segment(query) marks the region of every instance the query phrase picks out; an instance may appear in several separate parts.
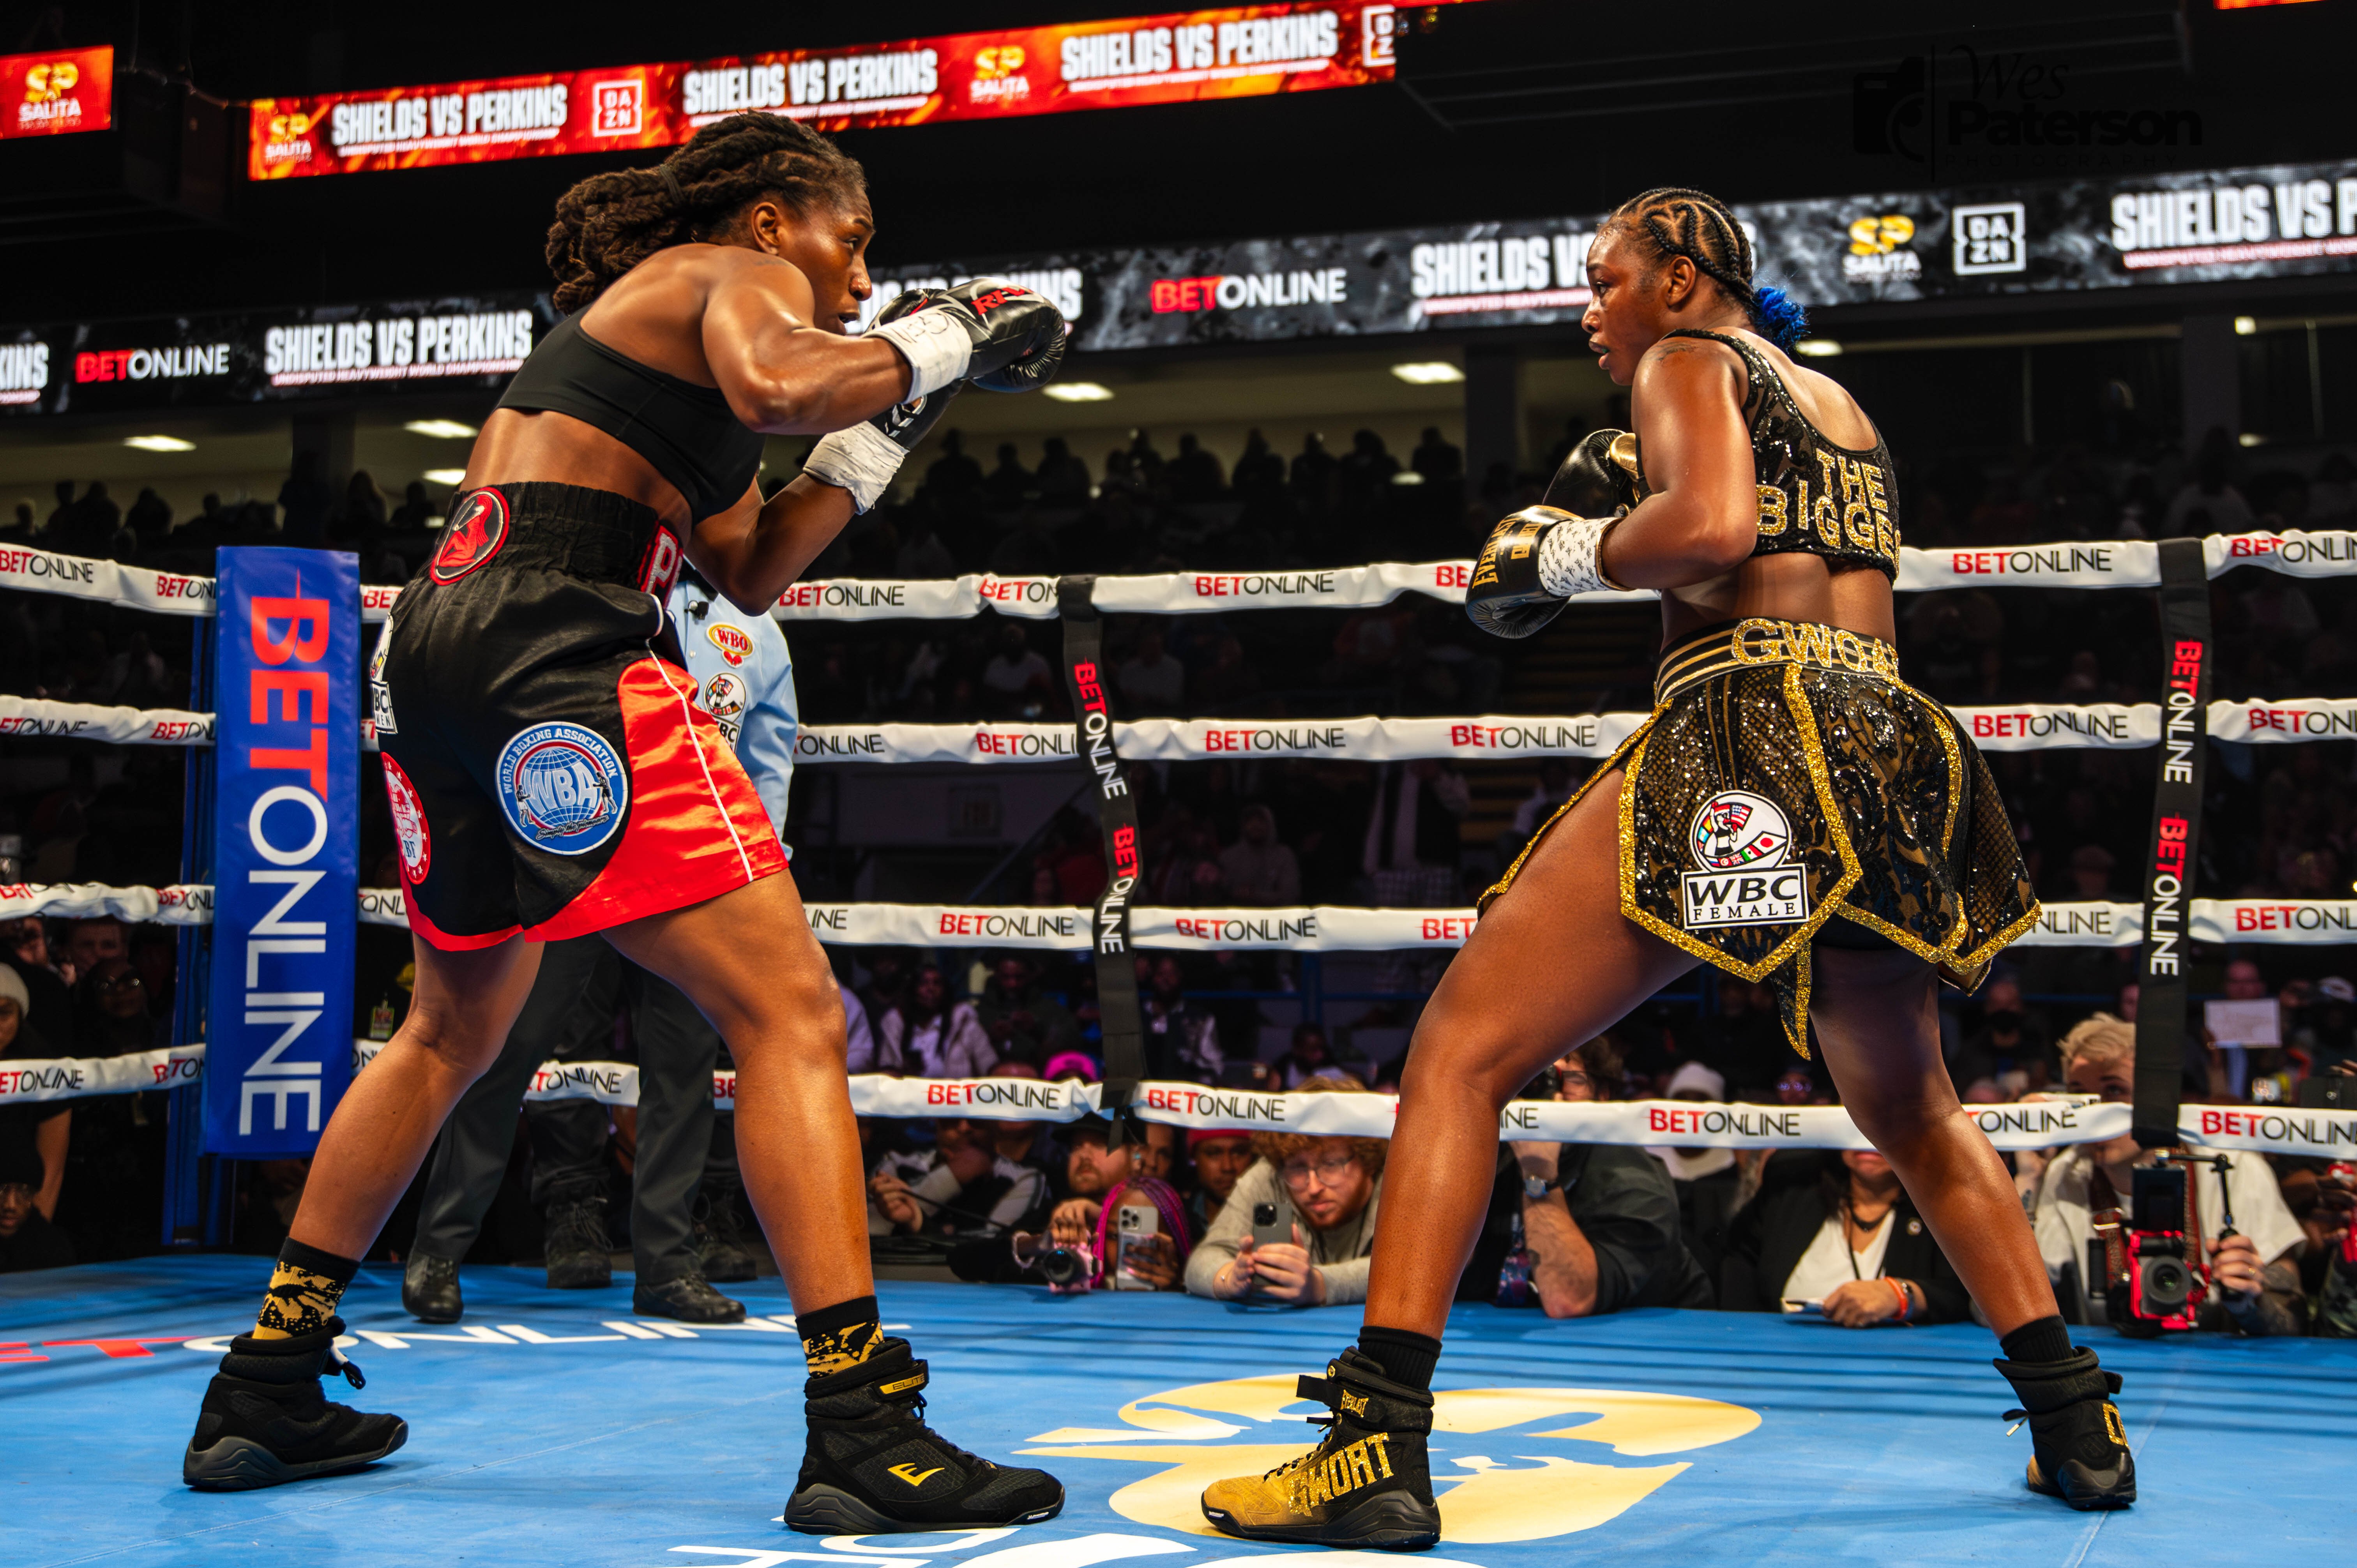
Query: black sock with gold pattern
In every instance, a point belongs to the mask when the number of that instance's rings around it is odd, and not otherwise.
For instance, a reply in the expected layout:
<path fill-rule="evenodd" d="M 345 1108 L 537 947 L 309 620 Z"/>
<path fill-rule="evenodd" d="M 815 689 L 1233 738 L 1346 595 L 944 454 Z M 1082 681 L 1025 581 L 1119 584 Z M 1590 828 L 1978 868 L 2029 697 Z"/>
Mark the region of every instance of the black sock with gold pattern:
<path fill-rule="evenodd" d="M 335 1316 L 341 1294 L 356 1275 L 358 1262 L 310 1247 L 290 1239 L 282 1247 L 252 1338 L 258 1339 L 285 1338 L 317 1332 Z"/>
<path fill-rule="evenodd" d="M 872 1294 L 797 1316 L 796 1323 L 802 1343 L 810 1376 L 823 1378 L 866 1362 L 884 1343 L 877 1298 Z"/>

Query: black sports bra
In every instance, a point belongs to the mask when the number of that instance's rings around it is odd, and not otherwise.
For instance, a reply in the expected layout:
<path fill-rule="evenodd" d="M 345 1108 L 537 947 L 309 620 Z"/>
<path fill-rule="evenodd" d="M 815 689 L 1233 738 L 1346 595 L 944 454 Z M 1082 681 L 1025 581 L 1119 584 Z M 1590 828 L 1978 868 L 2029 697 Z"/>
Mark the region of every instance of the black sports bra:
<path fill-rule="evenodd" d="M 525 411 L 552 411 L 577 418 L 630 446 L 681 492 L 694 521 L 725 511 L 742 499 L 759 469 L 764 438 L 737 421 L 722 393 L 640 363 L 598 342 L 581 328 L 579 314 L 563 319 L 546 335 L 512 378 L 499 406 Z"/>
<path fill-rule="evenodd" d="M 1739 337 L 1707 330 L 1680 329 L 1664 337 L 1705 338 L 1731 348 L 1743 359 L 1749 373 L 1743 408 L 1751 435 L 1759 500 L 1755 554 L 1809 553 L 1832 560 L 1872 565 L 1895 580 L 1900 540 L 1896 478 L 1887 444 L 1877 431 L 1875 446 L 1865 452 L 1840 446 L 1826 439 L 1799 409 L 1781 377 L 1753 346 Z"/>

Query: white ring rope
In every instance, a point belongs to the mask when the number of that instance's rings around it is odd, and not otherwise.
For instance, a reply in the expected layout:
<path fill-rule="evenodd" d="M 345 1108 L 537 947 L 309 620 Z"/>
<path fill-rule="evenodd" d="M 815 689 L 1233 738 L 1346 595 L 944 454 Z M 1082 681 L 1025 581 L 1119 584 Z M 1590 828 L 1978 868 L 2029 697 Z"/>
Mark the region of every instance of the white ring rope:
<path fill-rule="evenodd" d="M 1500 1115 L 1499 1138 L 1589 1144 L 1751 1149 L 1866 1149 L 1872 1146 L 1842 1107 L 1705 1103 L 1686 1101 L 1588 1102 L 1514 1101 Z M 1149 1081 L 1139 1086 L 1135 1106 L 1143 1120 L 1187 1128 L 1291 1132 L 1311 1135 L 1390 1138 L 1397 1115 L 1396 1097 L 1369 1092 L 1261 1092 Z M 894 1119 L 956 1117 L 1069 1123 L 1101 1111 L 1100 1085 L 1006 1078 L 940 1079 L 860 1073 L 848 1079 L 855 1114 Z M 44 1101 L 192 1084 L 202 1078 L 203 1045 L 112 1058 L 0 1061 L 0 1103 Z M 2342 1158 L 2357 1154 L 2357 1112 L 2188 1104 L 2179 1115 L 2182 1139 L 2204 1147 Z M 2129 1132 L 2131 1107 L 2074 1095 L 2041 1101 L 1968 1108 L 1995 1147 L 2003 1150 L 2039 1150 L 2118 1138 Z M 638 1103 L 638 1067 L 615 1061 L 550 1061 L 542 1065 L 523 1097 L 529 1101 L 591 1100 L 612 1106 Z M 737 1074 L 726 1069 L 713 1075 L 716 1109 L 733 1110 Z M 360 1071 L 382 1047 L 382 1042 L 355 1040 L 353 1069 Z"/>
<path fill-rule="evenodd" d="M 1411 591 L 1461 604 L 1473 564 L 1458 561 L 1247 572 L 1197 572 L 1098 577 L 1092 601 L 1100 613 L 1211 613 L 1241 608 L 1374 608 Z M 2110 541 L 1975 548 L 1901 549 L 1897 591 L 1921 592 L 1960 587 L 2152 587 L 2160 583 L 2157 545 L 2147 541 Z M 828 579 L 799 583 L 788 589 L 774 612 L 781 619 L 963 618 L 988 607 L 1008 615 L 1050 619 L 1057 614 L 1055 577 L 969 575 L 933 580 Z M 169 614 L 209 617 L 216 612 L 214 579 L 20 547 L 0 547 L 0 586 L 61 595 Z M 2300 578 L 2357 575 L 2357 534 L 2342 529 L 2205 536 L 2205 563 L 2211 578 L 2241 566 L 2258 566 Z M 363 619 L 384 620 L 401 590 L 396 586 L 362 585 Z M 1641 591 L 1582 595 L 1581 602 L 1640 602 L 1657 596 Z"/>
<path fill-rule="evenodd" d="M 1647 715 L 1640 712 L 1553 716 L 1142 719 L 1114 723 L 1114 745 L 1125 761 L 1231 760 L 1241 758 L 1308 757 L 1373 762 L 1437 757 L 1474 760 L 1552 757 L 1608 757 Z M 796 736 L 798 765 L 936 763 L 1004 765 L 1079 761 L 1072 725 L 976 721 L 954 725 L 881 724 L 805 726 Z M 2159 744 L 2163 719 L 2158 703 L 2017 704 L 1950 708 L 1984 753 L 2072 748 L 2140 749 Z M 66 737 L 106 743 L 208 746 L 213 743 L 214 714 L 57 702 L 0 695 L 0 736 Z M 2357 738 L 2357 698 L 2290 697 L 2212 702 L 2208 711 L 2209 738 L 2244 744 L 2279 744 Z M 372 721 L 362 718 L 363 747 L 376 749 Z"/>
<path fill-rule="evenodd" d="M 1469 908 L 1399 908 L 1316 906 L 1276 908 L 1135 908 L 1132 915 L 1132 939 L 1140 946 L 1202 951 L 1266 950 L 1305 952 L 1390 951 L 1461 948 L 1479 920 Z M 881 903 L 811 903 L 804 909 L 812 931 L 824 943 L 865 947 L 981 947 L 1082 952 L 1093 945 L 1092 911 L 1080 907 L 970 907 Z M 2357 942 L 2357 900 L 2196 899 L 2190 901 L 2189 936 L 2201 942 L 2327 946 Z M 213 888 L 208 885 L 178 885 L 158 888 L 68 884 L 0 886 L 0 920 L 38 914 L 59 918 L 112 916 L 125 921 L 205 926 L 213 918 Z M 2142 941 L 2142 905 L 2122 902 L 2043 903 L 2039 924 L 2015 940 L 2018 946 L 2128 947 Z M 403 888 L 360 888 L 360 923 L 404 928 L 408 925 Z"/>

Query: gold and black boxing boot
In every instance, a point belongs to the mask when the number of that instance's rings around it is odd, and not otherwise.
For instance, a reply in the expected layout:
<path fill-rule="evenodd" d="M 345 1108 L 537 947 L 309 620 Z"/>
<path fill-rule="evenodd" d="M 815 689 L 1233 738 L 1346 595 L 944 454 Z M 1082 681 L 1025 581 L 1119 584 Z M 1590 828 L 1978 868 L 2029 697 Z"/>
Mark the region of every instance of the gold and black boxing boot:
<path fill-rule="evenodd" d="M 830 1374 L 811 1376 L 806 1385 L 807 1444 L 802 1470 L 783 1518 L 790 1528 L 810 1534 L 837 1535 L 986 1529 L 1036 1523 L 1056 1516 L 1064 1503 L 1064 1490 L 1054 1477 L 1040 1470 L 1001 1466 L 963 1450 L 933 1432 L 923 1420 L 927 1364 L 913 1358 L 907 1341 L 885 1337 L 866 1359 Z"/>
<path fill-rule="evenodd" d="M 2126 1508 L 2136 1500 L 2135 1466 L 2118 1411 L 2110 1398 L 2122 1389 L 2121 1375 L 2101 1369 L 2093 1350 L 2077 1346 L 2070 1358 L 2049 1361 L 1995 1360 L 1995 1366 L 2012 1384 L 2022 1407 L 2007 1412 L 2005 1420 L 2029 1423 L 2034 1452 L 2028 1466 L 2028 1485 L 2031 1490 L 2061 1498 L 2073 1509 L 2083 1511 Z"/>
<path fill-rule="evenodd" d="M 1324 1403 L 1334 1413 L 1308 1419 L 1327 1429 L 1324 1438 L 1308 1453 L 1259 1477 L 1222 1480 L 1206 1488 L 1200 1502 L 1207 1520 L 1222 1532 L 1248 1539 L 1348 1547 L 1412 1550 L 1431 1546 L 1439 1540 L 1440 1518 L 1430 1483 L 1427 1446 L 1434 1405 L 1432 1394 L 1388 1380 L 1373 1359 L 1353 1347 L 1329 1366 L 1326 1378 L 1300 1377 L 1297 1397 Z"/>
<path fill-rule="evenodd" d="M 409 1433 L 404 1422 L 393 1415 L 364 1413 L 325 1400 L 319 1378 L 330 1360 L 355 1390 L 365 1385 L 357 1367 L 336 1352 L 333 1342 L 345 1327 L 339 1316 L 330 1316 L 317 1329 L 286 1337 L 236 1337 L 203 1397 L 199 1423 L 184 1455 L 183 1479 L 188 1487 L 211 1492 L 254 1489 L 351 1470 L 383 1458 L 404 1445 Z"/>

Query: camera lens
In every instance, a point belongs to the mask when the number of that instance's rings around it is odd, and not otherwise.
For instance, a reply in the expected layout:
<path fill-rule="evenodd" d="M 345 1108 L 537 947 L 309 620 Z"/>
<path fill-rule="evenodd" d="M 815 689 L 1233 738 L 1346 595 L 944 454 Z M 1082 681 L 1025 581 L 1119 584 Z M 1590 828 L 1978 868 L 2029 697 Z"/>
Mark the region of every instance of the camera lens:
<path fill-rule="evenodd" d="M 1047 1251 L 1039 1257 L 1039 1268 L 1041 1274 L 1052 1283 L 1060 1285 L 1069 1284 L 1081 1276 L 1084 1269 L 1084 1255 L 1076 1250 L 1059 1247 Z"/>
<path fill-rule="evenodd" d="M 2190 1298 L 2190 1274 L 2185 1264 L 2177 1258 L 2157 1257 L 2140 1261 L 2140 1293 L 2146 1308 L 2166 1314 L 2181 1309 Z"/>

